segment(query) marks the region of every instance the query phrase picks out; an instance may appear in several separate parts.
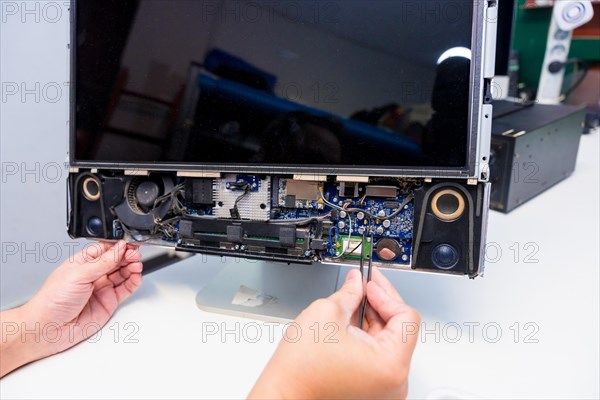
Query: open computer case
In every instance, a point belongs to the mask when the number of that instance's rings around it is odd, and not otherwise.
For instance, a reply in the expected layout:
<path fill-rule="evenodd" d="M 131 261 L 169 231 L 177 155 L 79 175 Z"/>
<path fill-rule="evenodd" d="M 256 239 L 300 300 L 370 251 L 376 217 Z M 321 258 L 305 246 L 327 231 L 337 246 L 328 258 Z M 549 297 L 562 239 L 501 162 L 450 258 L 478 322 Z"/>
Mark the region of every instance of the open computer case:
<path fill-rule="evenodd" d="M 68 231 L 71 236 L 108 240 L 125 239 L 190 252 L 294 263 L 316 263 L 357 266 L 368 257 L 378 267 L 474 276 L 482 274 L 489 195 L 488 166 L 492 112 L 490 86 L 494 71 L 497 1 L 218 1 L 105 0 L 101 1 L 72 1 L 70 151 Z"/>

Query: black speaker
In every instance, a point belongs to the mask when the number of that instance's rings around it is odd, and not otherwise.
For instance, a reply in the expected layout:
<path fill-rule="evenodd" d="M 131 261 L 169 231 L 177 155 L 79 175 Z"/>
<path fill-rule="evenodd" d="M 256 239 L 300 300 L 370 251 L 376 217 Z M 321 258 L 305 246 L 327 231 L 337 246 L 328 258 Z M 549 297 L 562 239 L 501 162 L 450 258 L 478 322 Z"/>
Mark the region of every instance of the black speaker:
<path fill-rule="evenodd" d="M 70 221 L 68 234 L 72 237 L 83 237 L 95 239 L 101 238 L 106 239 L 118 239 L 113 233 L 113 222 L 115 218 L 113 208 L 123 197 L 123 179 L 85 172 L 83 173 L 70 175 L 70 200 L 71 208 L 69 214 Z"/>
<path fill-rule="evenodd" d="M 468 185 L 461 182 L 444 182 L 438 183 L 432 182 L 426 184 L 415 192 L 415 219 L 414 223 L 412 268 L 419 270 L 436 270 L 468 275 L 474 277 L 480 272 L 477 267 L 480 263 L 479 257 L 482 253 L 481 246 L 483 242 L 480 238 L 481 228 L 481 219 L 488 212 L 483 207 L 489 186 L 483 182 L 475 185 Z"/>

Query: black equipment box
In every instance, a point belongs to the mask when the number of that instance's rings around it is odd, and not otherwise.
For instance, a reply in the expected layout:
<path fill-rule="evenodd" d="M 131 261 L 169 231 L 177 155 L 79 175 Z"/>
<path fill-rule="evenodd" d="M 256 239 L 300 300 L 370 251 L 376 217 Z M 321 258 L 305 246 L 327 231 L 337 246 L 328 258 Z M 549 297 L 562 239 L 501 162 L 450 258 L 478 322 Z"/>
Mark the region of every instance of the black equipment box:
<path fill-rule="evenodd" d="M 492 184 L 490 203 L 490 208 L 507 213 L 570 175 L 574 170 L 582 129 L 582 124 L 585 118 L 585 108 L 577 106 L 536 104 L 532 105 L 525 105 L 503 101 L 496 101 L 494 107 L 490 161 L 490 180 Z"/>

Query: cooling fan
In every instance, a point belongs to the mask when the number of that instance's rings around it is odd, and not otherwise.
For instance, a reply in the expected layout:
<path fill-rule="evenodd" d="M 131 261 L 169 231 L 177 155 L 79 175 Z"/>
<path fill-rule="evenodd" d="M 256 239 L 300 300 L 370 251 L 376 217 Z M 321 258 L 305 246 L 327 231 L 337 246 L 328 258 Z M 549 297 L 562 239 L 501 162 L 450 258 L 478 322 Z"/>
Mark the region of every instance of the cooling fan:
<path fill-rule="evenodd" d="M 126 183 L 124 200 L 114 208 L 116 214 L 122 224 L 129 228 L 140 230 L 148 231 L 154 227 L 156 223 L 156 219 L 162 219 L 168 214 L 172 207 L 173 203 L 173 198 L 164 195 L 172 193 L 175 187 L 171 177 L 164 175 L 150 175 L 146 177 L 133 177 Z"/>

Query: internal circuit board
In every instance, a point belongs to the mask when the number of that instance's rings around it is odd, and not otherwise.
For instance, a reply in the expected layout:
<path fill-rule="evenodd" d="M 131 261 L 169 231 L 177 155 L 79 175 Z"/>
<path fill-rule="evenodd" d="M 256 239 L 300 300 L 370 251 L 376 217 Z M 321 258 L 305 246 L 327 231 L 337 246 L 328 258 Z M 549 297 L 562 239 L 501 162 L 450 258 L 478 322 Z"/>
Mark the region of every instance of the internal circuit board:
<path fill-rule="evenodd" d="M 374 243 L 378 243 L 382 238 L 390 238 L 398 243 L 398 247 L 393 246 L 397 252 L 397 256 L 390 260 L 384 260 L 379 257 L 377 251 L 373 250 L 373 259 L 385 262 L 393 262 L 406 264 L 410 262 L 413 227 L 413 203 L 407 202 L 398 213 L 398 208 L 405 202 L 405 196 L 396 194 L 391 199 L 370 197 L 366 196 L 366 186 L 355 185 L 358 189 L 355 196 L 353 190 L 341 190 L 339 183 L 323 183 L 315 186 L 315 191 L 310 199 L 295 200 L 300 207 L 281 207 L 285 202 L 285 197 L 288 193 L 281 194 L 281 190 L 286 188 L 286 180 L 279 179 L 280 194 L 277 196 L 278 202 L 273 208 L 272 219 L 282 221 L 325 217 L 330 226 L 327 233 L 327 250 L 322 254 L 334 259 L 345 258 L 359 258 L 363 239 L 362 234 L 366 236 L 365 241 L 370 241 L 372 233 Z M 370 247 L 365 245 L 365 253 L 370 253 Z M 323 192 L 323 197 L 319 194 L 319 190 Z M 325 201 L 332 204 L 328 206 Z"/>
<path fill-rule="evenodd" d="M 303 260 L 308 262 L 321 261 L 336 263 L 356 263 L 363 257 L 370 257 L 380 264 L 410 265 L 412 248 L 414 209 L 412 192 L 418 182 L 394 180 L 379 181 L 374 183 L 358 183 L 338 182 L 334 179 L 315 181 L 296 180 L 290 177 L 277 177 L 229 174 L 217 179 L 193 178 L 178 178 L 171 193 L 164 193 L 158 199 L 169 198 L 173 202 L 171 211 L 161 219 L 155 219 L 156 225 L 149 229 L 148 236 L 185 248 L 244 251 L 247 255 L 266 258 Z M 113 225 L 114 237 L 120 237 L 135 230 L 116 219 Z"/>

